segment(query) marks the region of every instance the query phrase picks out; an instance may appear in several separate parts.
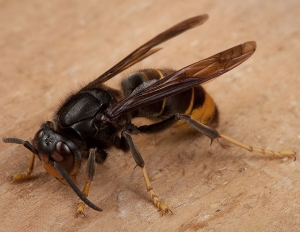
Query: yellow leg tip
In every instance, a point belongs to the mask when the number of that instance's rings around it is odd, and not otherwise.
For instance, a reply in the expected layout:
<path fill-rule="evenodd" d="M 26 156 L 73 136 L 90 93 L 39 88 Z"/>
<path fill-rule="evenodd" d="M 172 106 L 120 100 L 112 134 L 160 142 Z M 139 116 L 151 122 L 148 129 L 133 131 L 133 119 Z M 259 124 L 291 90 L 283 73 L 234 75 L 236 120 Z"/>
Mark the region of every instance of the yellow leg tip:
<path fill-rule="evenodd" d="M 151 188 L 150 190 L 148 190 L 150 194 L 151 200 L 152 198 L 153 203 L 158 209 L 158 210 L 163 212 L 164 213 L 168 213 L 168 212 L 172 213 L 172 212 L 169 208 L 169 207 L 159 200 L 159 199 L 155 194 Z"/>
<path fill-rule="evenodd" d="M 292 150 L 284 150 L 279 152 L 284 156 L 291 156 L 295 157 L 296 156 L 296 152 L 295 152 Z"/>
<path fill-rule="evenodd" d="M 277 152 L 271 150 L 267 150 L 260 148 L 254 147 L 243 143 L 235 139 L 230 137 L 223 134 L 219 134 L 220 137 L 231 143 L 247 150 L 251 152 L 255 152 L 260 153 L 264 155 L 268 155 L 281 158 L 284 157 L 293 157 L 295 161 L 296 157 L 296 153 L 292 150 L 285 150 L 278 152 Z"/>
<path fill-rule="evenodd" d="M 172 215 L 172 212 L 169 207 L 161 202 L 160 202 L 158 206 L 157 206 L 160 212 L 161 211 L 163 213 L 171 213 Z"/>
<path fill-rule="evenodd" d="M 9 182 L 17 181 L 21 181 L 29 179 L 34 167 L 35 154 L 33 153 L 32 153 L 30 158 L 28 167 L 26 171 L 27 172 L 22 173 L 18 173 L 11 175 L 10 174 L 7 178 Z"/>
<path fill-rule="evenodd" d="M 9 175 L 7 178 L 9 182 L 18 181 L 20 181 L 25 180 L 29 178 L 29 175 L 27 174 L 18 173 L 18 174 Z"/>
<path fill-rule="evenodd" d="M 76 214 L 77 216 L 82 215 L 84 216 L 84 210 L 85 206 L 84 201 L 83 203 L 80 199 L 80 203 L 79 201 L 77 208 L 77 213 Z"/>

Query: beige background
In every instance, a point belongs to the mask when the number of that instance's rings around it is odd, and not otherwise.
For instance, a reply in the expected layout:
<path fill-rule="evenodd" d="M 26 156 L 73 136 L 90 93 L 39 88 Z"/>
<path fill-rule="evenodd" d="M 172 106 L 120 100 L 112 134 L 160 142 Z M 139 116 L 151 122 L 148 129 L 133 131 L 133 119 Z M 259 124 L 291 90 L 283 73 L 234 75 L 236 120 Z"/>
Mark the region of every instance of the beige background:
<path fill-rule="evenodd" d="M 178 1 L 76 1 L 0 0 L 0 7 L 0 135 L 31 139 L 43 120 L 50 119 L 61 100 L 71 92 L 97 77 L 141 44 L 179 21 L 198 14 L 207 13 L 211 17 L 205 24 L 162 45 L 164 49 L 125 73 L 144 67 L 165 67 L 180 68 L 233 46 L 249 40 L 255 40 L 259 46 L 256 52 L 246 63 L 205 86 L 214 98 L 220 110 L 221 118 L 218 130 L 250 144 L 273 150 L 292 149 L 299 153 L 300 149 L 300 74 L 300 4 L 298 0 L 273 1 L 248 0 Z M 32 181 L 10 184 L 6 179 L 9 174 L 24 171 L 27 167 L 29 152 L 21 146 L 0 143 L 0 200 L 1 204 L 0 231 L 199 231 L 300 231 L 300 172 L 299 159 L 294 162 L 290 159 L 275 159 L 252 154 L 234 146 L 224 149 L 216 141 L 211 147 L 207 138 L 175 129 L 160 134 L 135 136 L 135 140 L 146 162 L 151 180 L 157 194 L 171 207 L 173 214 L 162 216 L 152 204 L 146 192 L 141 171 L 137 168 L 131 156 L 116 150 L 111 151 L 106 163 L 98 167 L 89 198 L 105 210 L 101 214 L 87 208 L 85 218 L 74 217 L 77 198 L 70 188 L 62 185 L 43 170 L 40 162 L 36 162 L 36 167 Z M 118 86 L 119 76 L 108 83 L 113 86 Z M 79 179 L 82 186 L 82 174 Z"/>

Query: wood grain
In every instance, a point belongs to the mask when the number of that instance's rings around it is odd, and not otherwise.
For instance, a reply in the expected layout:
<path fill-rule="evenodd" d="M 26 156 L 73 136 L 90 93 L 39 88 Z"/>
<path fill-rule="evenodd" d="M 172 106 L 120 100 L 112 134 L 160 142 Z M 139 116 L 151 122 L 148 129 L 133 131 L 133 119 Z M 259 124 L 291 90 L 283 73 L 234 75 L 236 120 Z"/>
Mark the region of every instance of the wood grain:
<path fill-rule="evenodd" d="M 75 1 L 1 0 L 0 5 L 0 120 L 1 136 L 12 136 L 28 139 L 32 138 L 43 120 L 49 120 L 63 99 L 69 94 L 98 76 L 147 40 L 176 23 L 191 16 L 206 13 L 211 17 L 205 24 L 181 35 L 163 45 L 164 49 L 109 82 L 112 87 L 118 86 L 120 79 L 133 70 L 145 67 L 165 67 L 180 68 L 238 44 L 254 39 L 258 46 L 256 53 L 244 64 L 205 86 L 208 91 L 214 98 L 220 110 L 220 123 L 218 130 L 252 145 L 275 150 L 292 149 L 299 153 L 300 147 L 300 81 L 299 71 L 300 49 L 300 3 L 296 0 L 266 2 L 257 0 L 201 1 L 194 0 L 186 1 Z M 172 208 L 173 214 L 162 216 L 152 204 L 145 188 L 141 170 L 134 168 L 135 164 L 131 156 L 116 150 L 112 150 L 106 163 L 98 166 L 89 199 L 105 210 L 100 213 L 86 208 L 86 218 L 75 218 L 77 198 L 70 188 L 61 184 L 45 172 L 38 160 L 32 180 L 21 183 L 9 183 L 6 179 L 9 174 L 26 170 L 30 153 L 21 146 L 1 143 L 0 156 L 0 200 L 1 204 L 0 231 L 203 231 L 300 231 L 300 173 L 299 162 L 288 159 L 274 159 L 253 154 L 233 146 L 224 149 L 216 142 L 209 146 L 210 141 L 203 136 L 173 128 L 161 134 L 133 137 L 145 160 L 152 184 L 159 197 Z M 81 174 L 78 181 L 83 185 L 83 178 Z"/>

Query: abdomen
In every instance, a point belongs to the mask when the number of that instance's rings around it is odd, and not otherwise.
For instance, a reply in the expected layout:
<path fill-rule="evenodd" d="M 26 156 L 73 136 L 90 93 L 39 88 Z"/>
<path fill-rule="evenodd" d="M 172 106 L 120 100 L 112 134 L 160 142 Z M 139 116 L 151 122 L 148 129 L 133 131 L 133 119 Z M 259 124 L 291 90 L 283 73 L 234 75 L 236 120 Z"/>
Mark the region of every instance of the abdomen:
<path fill-rule="evenodd" d="M 189 115 L 198 121 L 207 125 L 217 126 L 218 118 L 218 113 L 217 108 L 213 100 L 207 92 L 200 85 L 193 88 L 150 105 L 142 108 L 132 113 L 132 117 L 143 117 L 161 119 L 165 119 L 177 113 Z M 129 96 L 132 92 L 132 91 L 143 83 L 156 79 L 157 80 L 166 76 L 174 72 L 174 70 L 166 69 L 144 69 L 130 75 L 122 81 L 122 90 L 125 97 Z M 179 121 L 177 125 L 181 124 Z"/>

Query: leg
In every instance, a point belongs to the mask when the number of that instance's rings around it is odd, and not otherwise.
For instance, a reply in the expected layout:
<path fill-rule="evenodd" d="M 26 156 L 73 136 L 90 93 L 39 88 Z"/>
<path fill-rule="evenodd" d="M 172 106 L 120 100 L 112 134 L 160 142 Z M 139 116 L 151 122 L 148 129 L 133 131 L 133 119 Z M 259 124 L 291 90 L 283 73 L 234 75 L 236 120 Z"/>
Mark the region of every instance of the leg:
<path fill-rule="evenodd" d="M 87 161 L 85 177 L 85 185 L 82 191 L 83 195 L 86 197 L 88 197 L 88 195 L 91 183 L 94 177 L 95 171 L 95 163 L 96 151 L 97 153 L 99 152 L 95 149 L 90 149 L 89 153 L 89 157 Z M 80 199 L 77 208 L 77 214 L 84 214 L 84 211 L 85 203 L 81 200 Z"/>
<path fill-rule="evenodd" d="M 146 125 L 138 127 L 137 130 L 141 133 L 156 133 L 166 129 L 170 127 L 180 120 L 183 120 L 195 129 L 208 137 L 212 140 L 217 138 L 219 137 L 219 133 L 214 129 L 191 118 L 190 116 L 182 114 L 177 114 L 175 115 L 170 117 L 160 122 L 149 125 Z"/>
<path fill-rule="evenodd" d="M 265 150 L 260 148 L 253 147 L 249 145 L 245 144 L 226 135 L 221 134 L 212 128 L 198 122 L 186 115 L 178 115 L 178 117 L 186 122 L 194 128 L 200 132 L 211 138 L 212 142 L 215 138 L 220 138 L 220 137 L 233 144 L 240 147 L 245 149 L 251 152 L 255 152 L 260 153 L 266 155 L 271 155 L 276 157 L 280 157 L 291 156 L 295 158 L 295 152 L 291 150 L 286 150 L 278 152 L 273 151 L 269 150 Z"/>
<path fill-rule="evenodd" d="M 32 172 L 34 167 L 35 155 L 33 152 L 30 157 L 29 164 L 27 169 L 25 173 L 17 173 L 10 176 L 8 178 L 10 182 L 13 181 L 20 181 L 25 180 L 29 178 Z"/>
<path fill-rule="evenodd" d="M 265 150 L 261 148 L 253 147 L 249 145 L 243 143 L 236 140 L 235 139 L 228 136 L 227 135 L 219 134 L 220 137 L 231 143 L 247 150 L 251 152 L 255 152 L 260 153 L 265 155 L 269 155 L 281 158 L 282 157 L 293 157 L 295 161 L 296 157 L 296 153 L 292 150 L 285 150 L 277 152 L 270 150 Z"/>
<path fill-rule="evenodd" d="M 291 156 L 295 158 L 295 152 L 291 150 L 286 150 L 278 152 L 263 149 L 254 147 L 243 143 L 230 137 L 226 135 L 220 134 L 219 132 L 212 128 L 193 119 L 190 116 L 182 114 L 177 114 L 173 116 L 160 122 L 149 125 L 142 126 L 137 128 L 138 129 L 140 133 L 153 133 L 158 132 L 167 128 L 171 126 L 176 122 L 179 120 L 183 120 L 192 127 L 198 131 L 202 133 L 211 139 L 211 141 L 218 138 L 222 138 L 231 143 L 235 145 L 245 149 L 251 152 L 257 152 L 265 155 L 269 155 L 277 157 L 285 157 L 285 156 L 289 157 Z"/>
<path fill-rule="evenodd" d="M 137 128 L 139 134 L 140 133 L 144 133 L 148 134 L 155 133 L 162 131 L 170 127 L 176 123 L 180 119 L 176 117 L 176 115 L 172 116 L 159 122 L 151 124 L 152 125 L 144 125 Z"/>
<path fill-rule="evenodd" d="M 127 142 L 130 149 L 133 157 L 137 165 L 138 166 L 143 169 L 142 170 L 143 174 L 146 185 L 147 190 L 150 194 L 150 196 L 154 204 L 158 209 L 163 211 L 164 213 L 169 212 L 171 212 L 168 206 L 161 202 L 157 196 L 154 192 L 150 182 L 149 177 L 145 168 L 145 164 L 143 159 L 140 154 L 133 142 L 132 138 L 128 132 L 129 131 L 122 131 L 122 136 L 126 141 Z"/>

